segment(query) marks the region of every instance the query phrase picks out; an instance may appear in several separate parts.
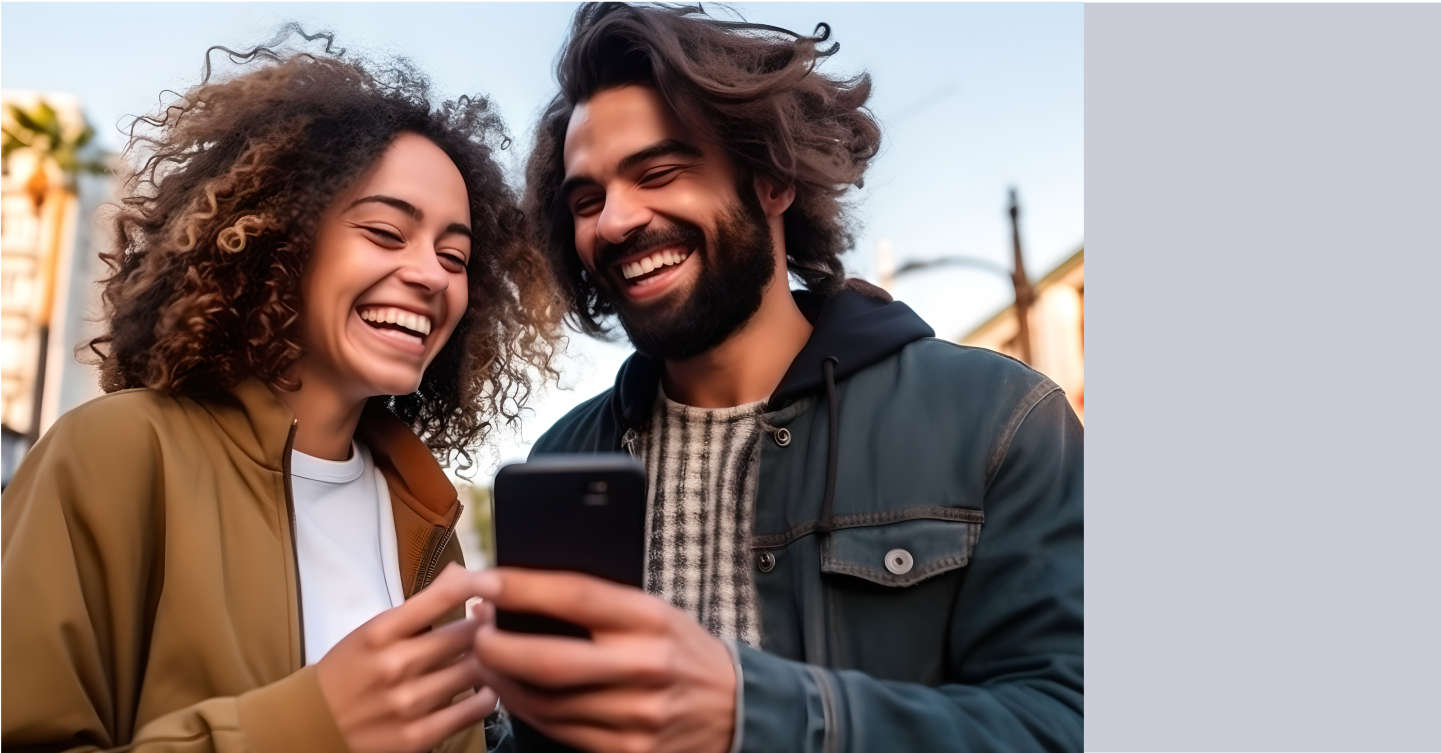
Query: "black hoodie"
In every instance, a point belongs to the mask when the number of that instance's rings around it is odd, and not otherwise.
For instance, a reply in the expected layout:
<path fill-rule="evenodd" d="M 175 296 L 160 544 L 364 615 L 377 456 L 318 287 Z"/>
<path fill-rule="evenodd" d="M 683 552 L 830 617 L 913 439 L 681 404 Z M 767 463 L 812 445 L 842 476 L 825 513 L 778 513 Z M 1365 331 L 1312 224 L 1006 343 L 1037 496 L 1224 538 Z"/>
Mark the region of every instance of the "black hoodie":
<path fill-rule="evenodd" d="M 805 291 L 792 291 L 797 304 L 814 329 L 809 340 L 792 363 L 769 402 L 768 410 L 777 410 L 824 386 L 823 362 L 828 358 L 835 358 L 834 380 L 841 380 L 894 354 L 912 341 L 935 336 L 933 330 L 906 304 L 893 300 L 880 289 L 853 279 L 842 292 L 828 298 Z M 626 430 L 641 428 L 651 419 L 661 375 L 661 364 L 643 354 L 635 353 L 619 369 L 614 387 L 580 406 L 558 422 L 537 442 L 535 452 L 620 452 Z M 607 422 L 594 420 L 606 412 L 612 418 Z"/>

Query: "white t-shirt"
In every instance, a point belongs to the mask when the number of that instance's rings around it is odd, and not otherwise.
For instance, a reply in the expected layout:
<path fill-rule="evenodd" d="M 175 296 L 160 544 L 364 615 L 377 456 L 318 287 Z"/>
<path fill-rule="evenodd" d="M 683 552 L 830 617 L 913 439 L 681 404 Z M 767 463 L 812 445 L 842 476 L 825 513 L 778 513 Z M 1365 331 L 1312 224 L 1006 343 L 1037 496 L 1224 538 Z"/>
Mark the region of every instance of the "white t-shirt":
<path fill-rule="evenodd" d="M 343 461 L 326 461 L 292 449 L 291 466 L 306 664 L 315 664 L 343 637 L 381 612 L 403 602 L 394 521 L 388 489 L 367 448 L 353 440 L 350 459 Z"/>

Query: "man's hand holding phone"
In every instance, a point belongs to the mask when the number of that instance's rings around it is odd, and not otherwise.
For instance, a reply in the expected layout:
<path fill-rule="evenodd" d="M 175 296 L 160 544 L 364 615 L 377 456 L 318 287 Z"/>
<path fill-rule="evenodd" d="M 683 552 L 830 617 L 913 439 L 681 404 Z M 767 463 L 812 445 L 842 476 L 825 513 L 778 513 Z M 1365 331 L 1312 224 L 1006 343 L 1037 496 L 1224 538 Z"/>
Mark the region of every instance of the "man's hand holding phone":
<path fill-rule="evenodd" d="M 474 592 L 498 609 L 544 615 L 588 628 L 592 639 L 516 633 L 499 630 L 492 621 L 483 622 L 473 640 L 483 683 L 496 690 L 508 710 L 556 741 L 592 752 L 631 751 L 726 753 L 734 736 L 736 676 L 728 648 L 685 613 L 639 590 L 578 573 L 538 571 L 504 567 L 472 574 Z"/>

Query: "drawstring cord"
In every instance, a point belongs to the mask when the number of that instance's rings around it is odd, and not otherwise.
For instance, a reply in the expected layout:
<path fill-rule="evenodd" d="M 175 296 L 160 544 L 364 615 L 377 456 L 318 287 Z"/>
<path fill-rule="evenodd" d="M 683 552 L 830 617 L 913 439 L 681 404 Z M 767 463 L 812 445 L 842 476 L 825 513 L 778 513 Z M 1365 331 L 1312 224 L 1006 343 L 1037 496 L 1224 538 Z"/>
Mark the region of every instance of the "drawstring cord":
<path fill-rule="evenodd" d="M 833 507 L 838 469 L 839 425 L 839 408 L 833 371 L 839 360 L 834 357 L 828 357 L 821 361 L 829 411 L 827 457 L 827 475 L 821 513 L 817 528 L 820 541 L 823 545 L 832 528 Z M 831 623 L 831 609 L 828 603 L 821 611 L 820 619 L 823 631 L 817 659 L 822 666 L 833 667 L 831 638 L 834 634 Z M 822 598 L 828 602 L 827 589 L 823 586 Z"/>
<path fill-rule="evenodd" d="M 836 357 L 828 357 L 821 361 L 829 410 L 826 483 L 820 517 L 817 530 L 821 532 L 830 532 L 832 524 L 832 515 L 838 467 L 839 421 L 839 408 L 834 377 L 834 369 L 838 362 Z"/>

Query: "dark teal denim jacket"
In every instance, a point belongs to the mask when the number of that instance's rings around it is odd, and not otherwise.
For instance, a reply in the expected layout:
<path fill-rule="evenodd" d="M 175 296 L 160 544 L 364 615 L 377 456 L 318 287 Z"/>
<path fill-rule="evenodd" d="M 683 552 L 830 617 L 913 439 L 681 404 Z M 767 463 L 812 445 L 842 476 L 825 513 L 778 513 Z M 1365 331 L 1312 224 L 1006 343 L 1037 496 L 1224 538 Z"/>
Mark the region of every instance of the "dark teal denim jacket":
<path fill-rule="evenodd" d="M 928 337 L 929 330 L 907 307 L 846 294 L 824 302 L 804 301 L 817 330 L 772 399 L 762 451 L 752 544 L 762 627 L 762 650 L 740 647 L 742 751 L 1015 751 L 1081 749 L 1083 717 L 1083 429 L 1060 389 L 1043 375 L 1005 356 Z M 538 440 L 534 453 L 615 451 L 648 419 L 659 371 L 649 360 L 635 355 L 622 370 L 615 387 L 577 408 Z"/>

